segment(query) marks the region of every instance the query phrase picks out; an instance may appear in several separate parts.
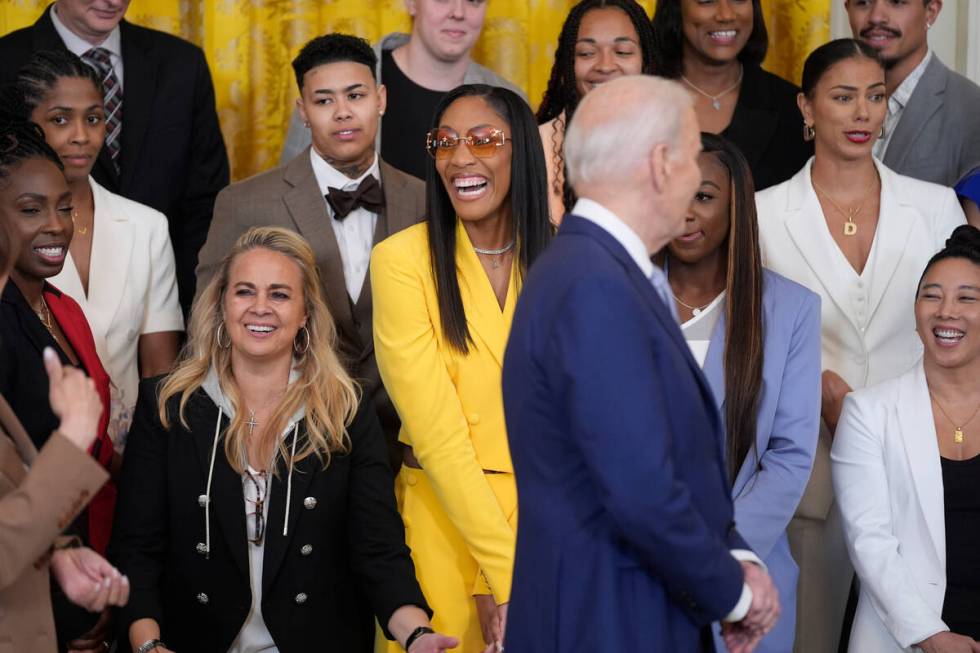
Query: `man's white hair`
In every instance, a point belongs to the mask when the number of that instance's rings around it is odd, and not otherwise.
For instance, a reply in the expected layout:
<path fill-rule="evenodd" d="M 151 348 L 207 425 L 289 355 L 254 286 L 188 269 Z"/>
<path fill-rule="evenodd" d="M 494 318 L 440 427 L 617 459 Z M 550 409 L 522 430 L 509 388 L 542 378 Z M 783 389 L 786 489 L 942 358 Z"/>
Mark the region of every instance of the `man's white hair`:
<path fill-rule="evenodd" d="M 604 84 L 588 93 L 579 104 L 566 132 L 564 143 L 564 161 L 566 177 L 573 188 L 586 184 L 629 178 L 637 165 L 646 158 L 657 144 L 664 143 L 672 150 L 676 147 L 684 113 L 694 105 L 690 95 L 679 83 L 663 78 L 645 75 L 634 75 L 619 78 Z"/>

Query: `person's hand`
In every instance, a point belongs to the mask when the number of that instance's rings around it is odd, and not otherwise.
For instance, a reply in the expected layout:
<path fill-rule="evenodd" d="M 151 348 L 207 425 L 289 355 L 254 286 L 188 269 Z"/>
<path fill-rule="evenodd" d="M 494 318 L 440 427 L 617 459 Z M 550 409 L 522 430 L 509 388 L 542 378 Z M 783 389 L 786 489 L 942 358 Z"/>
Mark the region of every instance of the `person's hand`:
<path fill-rule="evenodd" d="M 825 370 L 822 374 L 821 415 L 828 427 L 832 436 L 835 432 L 842 411 L 844 397 L 853 390 L 835 371 Z"/>
<path fill-rule="evenodd" d="M 741 562 L 745 576 L 745 582 L 752 592 L 752 603 L 744 619 L 736 623 L 723 625 L 722 636 L 730 653 L 751 653 L 764 635 L 768 633 L 775 624 L 780 614 L 780 607 L 778 593 L 769 575 L 759 566 L 750 562 Z"/>
<path fill-rule="evenodd" d="M 474 598 L 484 643 L 491 646 L 500 640 L 499 634 L 500 628 L 497 607 L 492 595 L 486 594 L 476 594 Z"/>
<path fill-rule="evenodd" d="M 980 644 L 969 637 L 945 631 L 931 636 L 914 646 L 921 648 L 924 653 L 980 653 Z"/>
<path fill-rule="evenodd" d="M 54 552 L 51 559 L 52 574 L 66 596 L 72 602 L 92 612 L 101 612 L 108 607 L 125 605 L 129 595 L 129 580 L 96 552 L 86 547 L 61 549 Z"/>
<path fill-rule="evenodd" d="M 407 653 L 441 653 L 457 647 L 459 643 L 458 639 L 438 633 L 429 633 L 421 636 L 413 642 Z"/>
<path fill-rule="evenodd" d="M 97 436 L 97 430 L 103 407 L 93 381 L 77 368 L 62 365 L 57 354 L 48 346 L 43 353 L 44 364 L 49 380 L 49 401 L 53 412 L 60 420 L 59 431 L 70 441 L 83 451 L 87 452 Z"/>

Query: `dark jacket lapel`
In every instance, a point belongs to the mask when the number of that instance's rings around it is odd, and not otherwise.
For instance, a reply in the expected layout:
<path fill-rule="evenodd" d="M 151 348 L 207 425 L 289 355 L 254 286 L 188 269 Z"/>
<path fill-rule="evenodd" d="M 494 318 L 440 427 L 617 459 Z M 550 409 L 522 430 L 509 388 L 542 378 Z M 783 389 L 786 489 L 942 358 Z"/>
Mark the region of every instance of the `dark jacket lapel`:
<path fill-rule="evenodd" d="M 159 61 L 151 46 L 141 40 L 138 33 L 130 24 L 124 20 L 120 24 L 121 42 L 124 69 L 121 165 L 121 189 L 129 188 L 134 182 L 135 167 L 149 124 L 151 116 L 155 115 L 153 105 Z M 99 159 L 108 158 L 104 147 Z"/>
<path fill-rule="evenodd" d="M 277 475 L 272 476 L 266 529 L 262 584 L 264 594 L 276 578 L 288 551 L 299 521 L 306 510 L 304 502 L 309 495 L 309 489 L 316 474 L 321 471 L 321 461 L 316 455 L 310 455 L 297 463 L 292 473 L 292 487 L 289 493 L 289 481 L 290 475 L 287 461 L 280 459 L 277 465 Z M 283 530 L 286 525 L 286 508 L 287 494 L 289 494 L 288 529 Z M 298 436 L 301 441 L 306 437 L 301 423 Z M 286 444 L 291 447 L 293 434 L 289 433 L 286 439 Z M 302 447 L 302 442 L 297 442 L 297 451 Z"/>
<path fill-rule="evenodd" d="M 201 400 L 199 424 L 192 424 L 193 438 L 203 479 L 206 484 L 210 471 L 212 450 L 214 453 L 213 474 L 210 496 L 210 508 L 212 535 L 212 552 L 208 555 L 213 555 L 216 524 L 220 530 L 236 565 L 244 576 L 248 578 L 249 566 L 247 555 L 247 533 L 245 521 L 244 498 L 241 478 L 230 465 L 225 454 L 223 442 L 219 440 L 214 450 L 215 420 L 219 419 L 217 406 L 207 397 L 202 389 L 196 393 Z M 221 414 L 221 434 L 228 425 L 227 416 Z"/>
<path fill-rule="evenodd" d="M 723 133 L 725 137 L 739 145 L 752 169 L 756 169 L 765 153 L 769 150 L 771 142 L 775 135 L 778 123 L 779 113 L 774 107 L 775 101 L 768 80 L 758 66 L 749 65 L 744 68 L 742 85 L 731 122 Z"/>

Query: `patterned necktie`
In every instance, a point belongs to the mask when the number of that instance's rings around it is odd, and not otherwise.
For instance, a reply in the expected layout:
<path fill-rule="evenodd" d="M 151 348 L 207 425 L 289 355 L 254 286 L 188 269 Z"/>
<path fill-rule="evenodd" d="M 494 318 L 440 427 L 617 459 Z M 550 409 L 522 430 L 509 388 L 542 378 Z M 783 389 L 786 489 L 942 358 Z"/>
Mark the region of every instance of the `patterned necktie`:
<path fill-rule="evenodd" d="M 359 207 L 363 207 L 372 213 L 380 213 L 384 204 L 384 197 L 380 183 L 373 175 L 367 175 L 355 190 L 346 191 L 338 188 L 328 187 L 328 193 L 325 197 L 334 213 L 334 218 L 338 220 L 344 220 L 350 212 Z"/>
<path fill-rule="evenodd" d="M 100 47 L 88 50 L 82 56 L 83 61 L 95 70 L 101 79 L 104 96 L 104 108 L 106 115 L 106 130 L 105 145 L 118 175 L 120 171 L 120 161 L 123 93 L 113 67 L 109 50 Z"/>

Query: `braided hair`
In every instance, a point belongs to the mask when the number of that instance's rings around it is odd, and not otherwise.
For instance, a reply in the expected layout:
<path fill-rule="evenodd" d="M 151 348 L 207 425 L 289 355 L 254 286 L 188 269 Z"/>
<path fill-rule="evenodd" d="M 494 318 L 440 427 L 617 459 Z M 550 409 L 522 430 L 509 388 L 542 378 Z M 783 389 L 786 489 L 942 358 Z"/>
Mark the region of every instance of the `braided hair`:
<path fill-rule="evenodd" d="M 637 33 L 643 61 L 642 74 L 653 74 L 655 49 L 651 21 L 645 10 L 634 0 L 582 0 L 570 10 L 559 35 L 549 82 L 535 118 L 539 125 L 556 119 L 556 128 L 552 137 L 551 154 L 556 170 L 564 170 L 564 159 L 561 146 L 566 128 L 571 119 L 580 100 L 575 77 L 575 47 L 581 22 L 585 14 L 591 10 L 614 7 L 626 13 Z M 566 211 L 570 211 L 576 199 L 573 191 L 566 181 L 561 189 L 554 189 L 561 192 Z"/>
<path fill-rule="evenodd" d="M 11 113 L 18 110 L 16 93 L 9 85 L 0 91 L 0 185 L 4 185 L 12 170 L 26 160 L 33 158 L 47 159 L 63 171 L 63 165 L 59 158 L 46 142 L 42 129 L 34 123 L 22 120 Z M 0 276 L 8 271 L 12 262 L 11 239 L 5 219 L 0 224 Z"/>
<path fill-rule="evenodd" d="M 21 107 L 27 112 L 22 116 L 25 120 L 29 118 L 30 113 L 40 104 L 61 78 L 73 78 L 86 79 L 92 82 L 100 97 L 103 97 L 103 88 L 98 73 L 80 58 L 67 50 L 43 50 L 34 53 L 18 71 L 15 82 L 16 87 L 21 97 Z"/>

